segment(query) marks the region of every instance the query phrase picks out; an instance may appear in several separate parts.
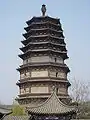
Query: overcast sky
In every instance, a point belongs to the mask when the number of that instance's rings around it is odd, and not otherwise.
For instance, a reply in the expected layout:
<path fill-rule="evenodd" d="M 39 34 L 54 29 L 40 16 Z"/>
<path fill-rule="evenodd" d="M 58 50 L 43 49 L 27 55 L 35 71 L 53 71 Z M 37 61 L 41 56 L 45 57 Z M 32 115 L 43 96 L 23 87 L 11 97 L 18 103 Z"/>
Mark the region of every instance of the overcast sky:
<path fill-rule="evenodd" d="M 66 44 L 67 42 L 67 47 L 69 58 L 67 61 L 68 66 L 69 66 L 71 71 L 69 75 L 70 82 L 74 77 L 77 79 L 85 82 L 89 82 L 90 80 L 90 0 L 0 0 L 0 51 L 1 55 L 0 60 L 0 99 L 2 103 L 7 104 L 12 104 L 13 99 L 18 95 L 18 88 L 16 85 L 16 83 L 19 78 L 19 74 L 16 70 L 16 68 L 20 65 L 22 61 L 18 58 L 18 54 L 20 54 L 20 50 L 19 49 L 22 45 L 19 41 L 23 40 L 22 33 L 25 33 L 24 28 L 26 25 L 26 21 L 30 19 L 34 16 L 40 16 L 41 14 L 41 10 L 40 12 L 41 6 L 42 4 L 46 4 L 47 8 L 47 15 L 51 16 L 56 18 L 56 17 L 60 18 L 61 23 L 64 31 L 65 39 Z"/>

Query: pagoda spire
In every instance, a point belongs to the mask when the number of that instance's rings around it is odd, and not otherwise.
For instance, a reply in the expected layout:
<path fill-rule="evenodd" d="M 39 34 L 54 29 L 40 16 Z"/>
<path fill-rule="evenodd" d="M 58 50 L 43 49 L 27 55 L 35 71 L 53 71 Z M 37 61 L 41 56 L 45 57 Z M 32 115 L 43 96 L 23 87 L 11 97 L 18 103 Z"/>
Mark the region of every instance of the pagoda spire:
<path fill-rule="evenodd" d="M 45 16 L 46 10 L 46 6 L 47 5 L 43 4 L 41 9 L 42 13 L 42 16 Z"/>

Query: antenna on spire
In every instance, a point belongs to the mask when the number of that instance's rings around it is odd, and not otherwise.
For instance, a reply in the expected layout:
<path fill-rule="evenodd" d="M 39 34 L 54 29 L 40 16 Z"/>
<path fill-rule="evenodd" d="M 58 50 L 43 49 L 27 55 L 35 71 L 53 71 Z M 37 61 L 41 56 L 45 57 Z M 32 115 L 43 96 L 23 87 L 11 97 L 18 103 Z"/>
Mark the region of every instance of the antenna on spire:
<path fill-rule="evenodd" d="M 46 10 L 46 6 L 47 5 L 43 4 L 41 9 L 42 13 L 42 16 L 45 16 Z"/>

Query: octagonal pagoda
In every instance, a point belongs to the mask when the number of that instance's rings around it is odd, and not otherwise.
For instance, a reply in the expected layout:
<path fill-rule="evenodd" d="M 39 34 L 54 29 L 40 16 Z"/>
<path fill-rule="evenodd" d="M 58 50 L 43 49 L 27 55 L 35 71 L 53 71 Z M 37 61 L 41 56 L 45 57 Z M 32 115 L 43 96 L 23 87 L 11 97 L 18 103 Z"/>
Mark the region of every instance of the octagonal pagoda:
<path fill-rule="evenodd" d="M 23 64 L 18 67 L 20 68 L 16 69 L 20 72 L 20 80 L 18 80 L 17 84 L 19 87 L 19 91 L 20 91 L 18 96 L 17 99 L 20 104 L 25 105 L 30 104 L 32 107 L 32 105 L 41 104 L 50 96 L 53 91 L 53 87 L 54 85 L 57 92 L 58 98 L 65 103 L 69 103 L 71 99 L 70 98 L 68 94 L 68 88 L 70 85 L 69 81 L 67 79 L 67 75 L 70 70 L 69 70 L 68 66 L 67 66 L 64 61 L 69 57 L 67 55 L 66 44 L 64 40 L 65 38 L 63 34 L 62 26 L 60 22 L 60 19 L 56 18 L 54 18 L 45 15 L 46 9 L 45 7 L 42 7 L 42 16 L 38 17 L 34 17 L 27 21 L 26 20 L 27 25 L 28 26 L 24 28 L 26 32 L 27 33 L 23 34 L 24 38 L 25 39 L 20 42 L 24 45 L 20 49 L 23 53 L 18 56 L 23 60 Z"/>

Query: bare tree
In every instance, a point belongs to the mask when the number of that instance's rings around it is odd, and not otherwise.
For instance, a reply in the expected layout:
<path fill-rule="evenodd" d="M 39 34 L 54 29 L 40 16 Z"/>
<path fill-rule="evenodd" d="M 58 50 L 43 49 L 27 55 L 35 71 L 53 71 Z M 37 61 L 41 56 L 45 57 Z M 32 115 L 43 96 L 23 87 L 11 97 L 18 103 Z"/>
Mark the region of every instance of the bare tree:
<path fill-rule="evenodd" d="M 77 107 L 77 117 L 79 117 L 83 115 L 81 114 L 85 114 L 86 104 L 85 105 L 86 101 L 89 101 L 90 94 L 90 92 L 89 88 L 90 90 L 89 86 L 90 87 L 88 83 L 82 81 L 82 82 L 78 80 L 77 81 L 74 77 L 74 81 L 73 79 L 72 84 L 70 90 L 70 94 L 73 102 L 76 103 Z"/>
<path fill-rule="evenodd" d="M 81 102 L 79 103 L 84 102 L 89 100 L 90 93 L 89 88 L 90 87 L 88 83 L 82 81 L 82 82 L 78 80 L 77 81 L 74 77 L 74 80 L 73 80 L 71 85 L 70 92 L 71 97 L 74 102 L 79 102 L 77 103 Z"/>

